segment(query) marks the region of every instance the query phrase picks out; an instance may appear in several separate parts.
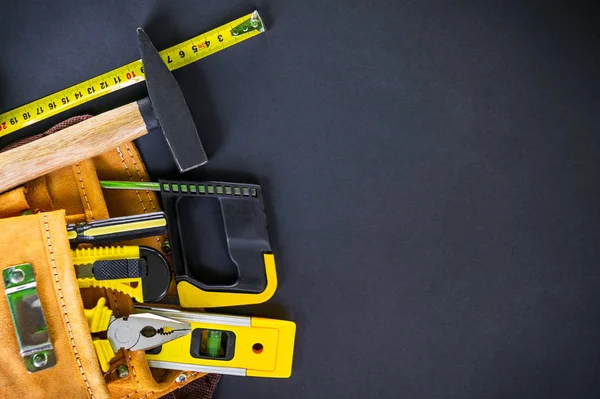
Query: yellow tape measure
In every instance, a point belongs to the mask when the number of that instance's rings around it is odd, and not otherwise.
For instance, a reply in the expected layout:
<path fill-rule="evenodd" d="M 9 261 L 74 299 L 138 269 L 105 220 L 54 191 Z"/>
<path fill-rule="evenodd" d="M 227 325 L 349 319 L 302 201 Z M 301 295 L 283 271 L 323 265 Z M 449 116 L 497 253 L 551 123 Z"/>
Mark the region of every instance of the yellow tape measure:
<path fill-rule="evenodd" d="M 0 114 L 0 137 L 8 135 L 20 129 L 38 122 L 99 97 L 132 85 L 145 79 L 141 60 L 137 60 L 116 69 L 70 87 L 4 113 Z M 265 31 L 264 25 L 258 11 L 254 12 L 184 42 L 161 51 L 160 55 L 171 71 L 180 68 L 259 34 Z"/>

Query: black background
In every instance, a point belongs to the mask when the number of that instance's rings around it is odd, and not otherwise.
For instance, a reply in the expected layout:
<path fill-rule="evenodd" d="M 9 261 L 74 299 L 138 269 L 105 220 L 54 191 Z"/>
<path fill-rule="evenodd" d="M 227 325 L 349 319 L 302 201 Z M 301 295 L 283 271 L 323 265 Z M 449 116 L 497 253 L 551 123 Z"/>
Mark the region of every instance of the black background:
<path fill-rule="evenodd" d="M 183 176 L 187 179 L 236 178 L 260 181 L 266 193 L 270 230 L 277 259 L 281 286 L 270 304 L 236 311 L 250 315 L 289 318 L 298 325 L 293 377 L 287 380 L 223 377 L 216 398 L 582 398 L 599 396 L 600 332 L 597 243 L 600 236 L 599 177 L 599 60 L 598 10 L 594 2 L 350 1 L 111 1 L 20 2 L 0 2 L 0 110 L 7 110 L 139 58 L 135 28 L 142 25 L 160 50 L 259 8 L 270 31 L 176 72 L 212 161 L 208 166 Z M 155 177 L 177 176 L 159 135 L 142 139 L 142 153 Z M 36 133 L 69 114 L 103 111 L 144 95 L 142 84 L 38 125 L 22 134 Z"/>

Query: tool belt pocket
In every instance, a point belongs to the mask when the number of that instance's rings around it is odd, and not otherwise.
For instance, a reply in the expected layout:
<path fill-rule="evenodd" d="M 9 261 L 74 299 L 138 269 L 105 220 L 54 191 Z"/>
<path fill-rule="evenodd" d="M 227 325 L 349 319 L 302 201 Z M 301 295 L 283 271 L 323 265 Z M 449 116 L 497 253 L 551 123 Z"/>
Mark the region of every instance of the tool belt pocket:
<path fill-rule="evenodd" d="M 132 312 L 132 301 L 129 296 L 110 290 L 91 288 L 80 291 L 71 258 L 70 246 L 65 227 L 66 221 L 64 211 L 55 211 L 0 220 L 0 246 L 3 254 L 0 258 L 0 270 L 3 282 L 0 289 L 0 368 L 0 397 L 55 398 L 86 398 L 157 397 L 172 387 L 179 372 L 158 370 L 152 375 L 143 352 L 122 350 L 101 360 L 109 362 L 109 368 L 104 372 L 100 368 L 98 344 L 105 340 L 92 338 L 89 319 L 95 315 L 91 310 L 101 298 L 115 315 L 126 315 Z"/>
<path fill-rule="evenodd" d="M 110 397 L 107 385 L 100 369 L 84 312 L 84 308 L 70 256 L 70 247 L 65 228 L 66 221 L 64 210 L 26 216 L 0 219 L 0 269 L 3 281 L 0 287 L 0 318 L 0 397 L 46 398 L 51 397 L 75 398 L 92 397 L 101 398 Z"/>
<path fill-rule="evenodd" d="M 177 379 L 182 371 L 150 369 L 144 351 L 119 350 L 113 353 L 104 335 L 92 332 L 93 318 L 102 318 L 103 309 L 117 317 L 134 313 L 132 298 L 121 292 L 105 288 L 81 288 L 75 271 L 67 224 L 102 220 L 112 216 L 124 216 L 161 210 L 154 195 L 130 192 L 103 196 L 98 177 L 129 180 L 133 170 L 140 181 L 147 177 L 142 161 L 133 144 L 129 143 L 113 151 L 44 176 L 0 196 L 0 271 L 3 280 L 0 285 L 0 398 L 111 398 L 146 399 L 157 398 L 204 375 L 204 373 L 188 373 L 186 380 Z M 164 240 L 163 236 L 136 240 L 130 243 L 159 249 Z"/>

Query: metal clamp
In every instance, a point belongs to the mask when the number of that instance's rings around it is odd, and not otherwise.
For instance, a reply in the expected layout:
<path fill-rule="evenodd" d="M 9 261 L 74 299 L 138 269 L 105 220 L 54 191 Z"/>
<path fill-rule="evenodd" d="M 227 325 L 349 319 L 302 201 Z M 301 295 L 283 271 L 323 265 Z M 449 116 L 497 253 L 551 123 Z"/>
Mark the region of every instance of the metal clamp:
<path fill-rule="evenodd" d="M 27 370 L 32 373 L 53 367 L 56 363 L 56 355 L 48 331 L 46 322 L 37 289 L 35 275 L 31 264 L 21 264 L 3 270 L 2 275 L 9 306 L 21 354 Z"/>

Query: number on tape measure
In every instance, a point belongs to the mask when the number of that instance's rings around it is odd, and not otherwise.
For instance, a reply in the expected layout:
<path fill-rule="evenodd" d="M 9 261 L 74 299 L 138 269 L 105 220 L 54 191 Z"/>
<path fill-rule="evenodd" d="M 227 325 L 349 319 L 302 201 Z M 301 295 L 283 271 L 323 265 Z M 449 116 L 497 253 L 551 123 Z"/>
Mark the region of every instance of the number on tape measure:
<path fill-rule="evenodd" d="M 94 99 L 145 80 L 143 67 L 141 60 L 137 60 L 114 70 L 70 87 L 4 113 L 0 114 L 0 137 L 8 135 L 18 130 L 70 109 Z M 163 60 L 171 71 L 187 65 L 264 32 L 264 25 L 257 11 L 237 19 L 210 31 L 159 52 Z"/>

